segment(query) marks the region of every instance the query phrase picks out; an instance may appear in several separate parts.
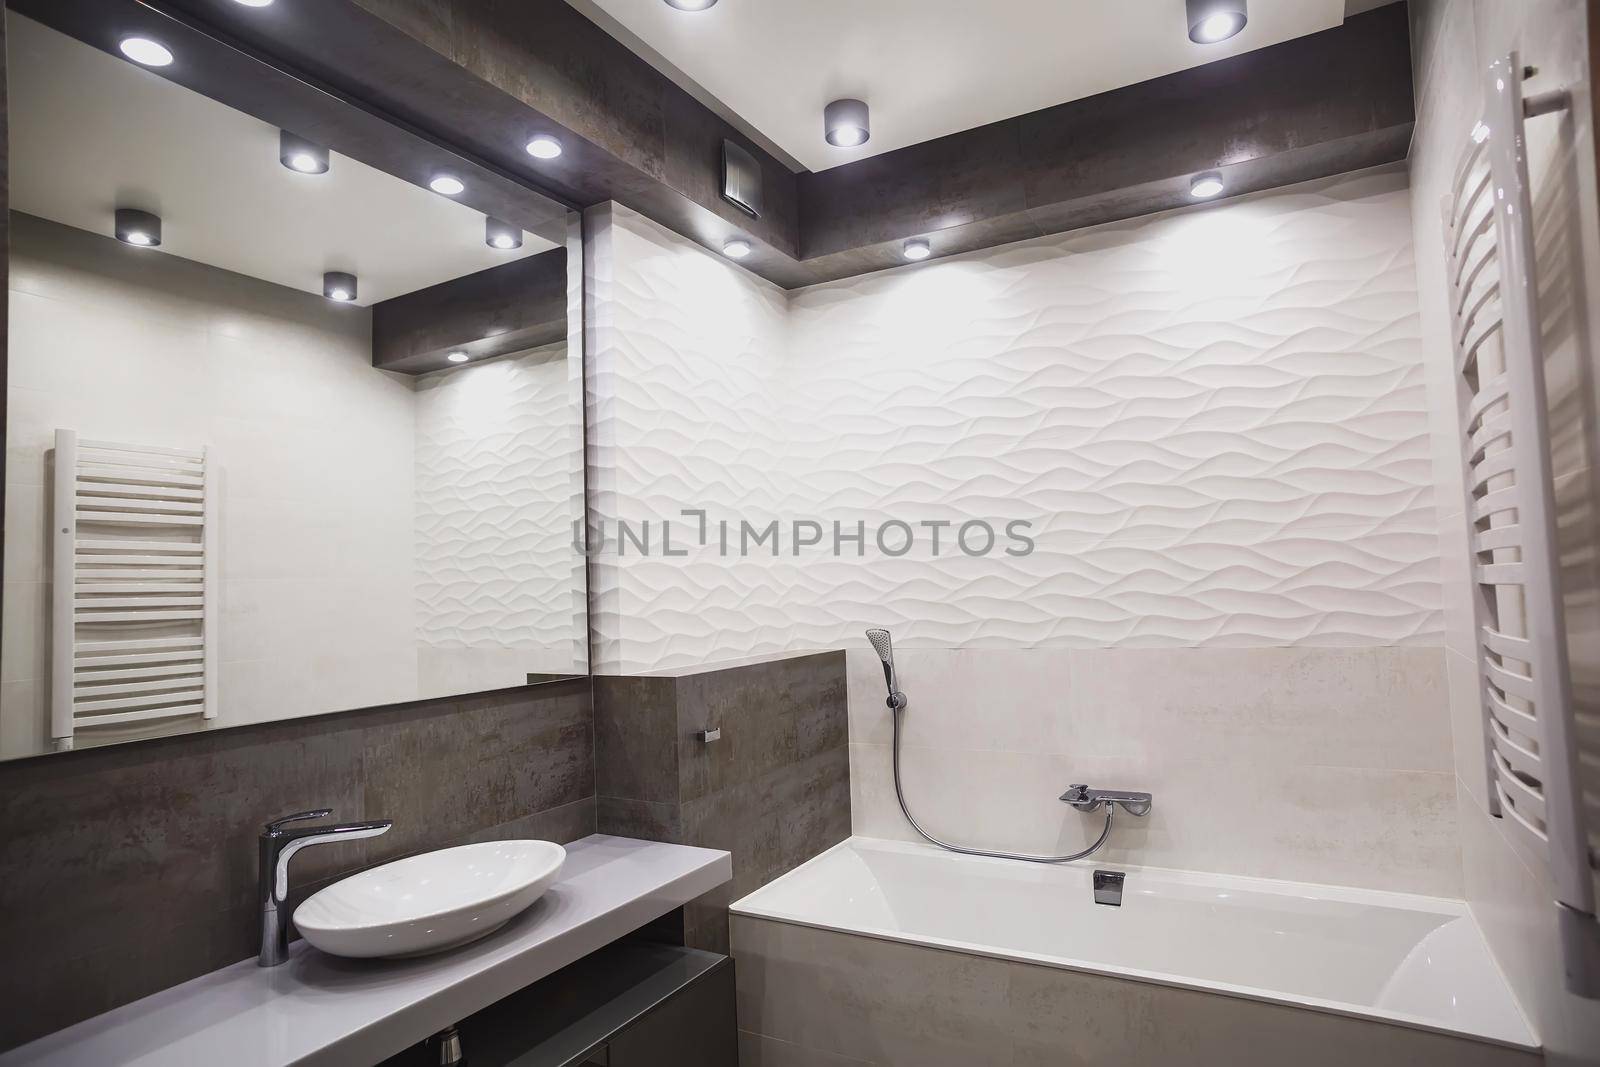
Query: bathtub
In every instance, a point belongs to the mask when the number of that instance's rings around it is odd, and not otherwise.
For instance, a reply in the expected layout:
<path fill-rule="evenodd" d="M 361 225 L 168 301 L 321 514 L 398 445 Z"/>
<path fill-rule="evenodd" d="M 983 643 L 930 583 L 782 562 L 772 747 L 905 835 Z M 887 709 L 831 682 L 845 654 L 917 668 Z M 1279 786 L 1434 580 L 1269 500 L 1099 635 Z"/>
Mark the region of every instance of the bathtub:
<path fill-rule="evenodd" d="M 812 1064 L 1115 1064 L 1340 1065 L 1532 1065 L 1542 1062 L 1535 1039 L 1461 902 L 1410 895 L 1118 865 L 1127 875 L 1121 907 L 1093 904 L 1090 862 L 1053 867 L 957 855 L 925 845 L 853 837 L 730 906 L 745 1066 Z"/>

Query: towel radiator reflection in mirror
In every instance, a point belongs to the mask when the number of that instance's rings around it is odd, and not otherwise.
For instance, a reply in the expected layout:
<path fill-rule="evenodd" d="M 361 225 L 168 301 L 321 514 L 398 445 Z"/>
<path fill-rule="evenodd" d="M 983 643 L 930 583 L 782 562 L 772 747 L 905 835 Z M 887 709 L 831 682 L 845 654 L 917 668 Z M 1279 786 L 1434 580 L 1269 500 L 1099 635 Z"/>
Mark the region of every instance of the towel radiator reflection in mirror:
<path fill-rule="evenodd" d="M 1524 118 L 1559 110 L 1569 103 L 1565 91 L 1522 99 L 1523 69 L 1515 52 L 1491 65 L 1486 78 L 1485 113 L 1472 132 L 1445 202 L 1446 259 L 1463 457 L 1469 562 L 1474 594 L 1474 631 L 1491 811 L 1550 864 L 1568 989 L 1584 997 L 1600 997 L 1600 929 L 1595 916 L 1594 864 L 1584 816 L 1561 591 L 1558 547 Z"/>
<path fill-rule="evenodd" d="M 52 589 L 51 737 L 56 749 L 71 749 L 78 732 L 193 716 L 212 718 L 217 714 L 218 550 L 216 471 L 208 450 L 183 450 L 79 439 L 75 431 L 62 429 L 55 434 Z"/>

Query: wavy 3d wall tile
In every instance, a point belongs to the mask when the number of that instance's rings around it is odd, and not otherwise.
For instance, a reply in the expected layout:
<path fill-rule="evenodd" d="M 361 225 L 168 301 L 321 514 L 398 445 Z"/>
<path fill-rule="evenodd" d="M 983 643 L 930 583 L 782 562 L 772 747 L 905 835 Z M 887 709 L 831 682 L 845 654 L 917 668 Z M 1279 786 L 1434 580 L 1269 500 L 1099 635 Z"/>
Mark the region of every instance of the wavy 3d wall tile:
<path fill-rule="evenodd" d="M 601 210 L 591 251 L 591 474 L 599 517 L 653 525 L 653 554 L 604 552 L 594 567 L 597 670 L 626 673 L 789 649 L 854 645 L 864 624 L 889 625 L 907 647 L 1041 647 L 1438 644 L 1441 628 L 1436 526 L 1409 208 L 1403 173 L 1360 174 L 784 293 L 619 206 Z M 757 527 L 780 521 L 780 551 L 725 555 L 694 543 L 686 508 Z M 973 518 L 991 523 L 1001 543 L 981 558 L 951 550 L 954 528 Z M 920 535 L 911 552 L 889 557 L 874 544 L 873 530 L 896 518 Z M 866 524 L 865 553 L 832 554 L 833 521 Z M 794 553 L 793 521 L 819 521 L 824 543 Z M 1026 521 L 1033 553 L 1007 556 L 1004 528 Z M 689 554 L 668 559 L 658 551 L 663 519 Z M 941 554 L 933 555 L 923 523 L 946 522 Z"/>

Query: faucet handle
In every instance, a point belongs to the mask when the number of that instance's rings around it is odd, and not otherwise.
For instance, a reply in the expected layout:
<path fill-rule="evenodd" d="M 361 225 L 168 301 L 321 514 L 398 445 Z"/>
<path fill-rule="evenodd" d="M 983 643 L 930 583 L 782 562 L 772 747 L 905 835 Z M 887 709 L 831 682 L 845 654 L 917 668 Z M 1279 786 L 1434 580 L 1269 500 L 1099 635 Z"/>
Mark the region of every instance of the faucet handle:
<path fill-rule="evenodd" d="M 299 812 L 276 819 L 265 824 L 265 831 L 269 833 L 276 832 L 285 825 L 294 822 L 323 818 L 333 814 L 333 808 L 322 808 Z"/>
<path fill-rule="evenodd" d="M 1063 802 L 1074 805 L 1086 804 L 1089 800 L 1089 787 L 1085 784 L 1072 784 L 1058 799 Z"/>

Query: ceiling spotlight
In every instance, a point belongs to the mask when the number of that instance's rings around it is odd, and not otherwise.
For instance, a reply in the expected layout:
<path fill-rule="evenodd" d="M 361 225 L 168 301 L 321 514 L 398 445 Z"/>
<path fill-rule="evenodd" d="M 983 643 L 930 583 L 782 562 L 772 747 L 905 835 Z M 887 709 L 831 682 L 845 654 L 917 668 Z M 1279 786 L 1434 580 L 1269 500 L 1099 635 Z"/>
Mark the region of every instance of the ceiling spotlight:
<path fill-rule="evenodd" d="M 339 302 L 346 302 L 353 301 L 357 294 L 357 280 L 355 275 L 347 272 L 329 271 L 324 274 L 324 294 L 328 299 Z"/>
<path fill-rule="evenodd" d="M 562 153 L 562 147 L 559 141 L 546 135 L 541 135 L 535 137 L 526 144 L 526 151 L 537 159 L 553 159 L 559 157 Z"/>
<path fill-rule="evenodd" d="M 140 64 L 153 67 L 162 67 L 171 64 L 174 59 L 173 53 L 165 46 L 151 39 L 135 36 L 125 38 L 120 41 L 119 48 L 126 57 Z"/>
<path fill-rule="evenodd" d="M 235 1 L 245 6 L 256 7 L 261 7 L 270 6 L 274 0 L 237 0 Z"/>
<path fill-rule="evenodd" d="M 1186 0 L 1186 8 L 1189 39 L 1198 44 L 1216 43 L 1234 36 L 1244 28 L 1248 20 L 1246 0 Z"/>
<path fill-rule="evenodd" d="M 741 259 L 747 256 L 751 250 L 751 245 L 744 239 L 735 238 L 727 241 L 723 246 L 723 251 L 726 256 L 736 259 Z"/>
<path fill-rule="evenodd" d="M 280 162 L 286 167 L 299 173 L 310 174 L 321 174 L 327 172 L 330 166 L 330 157 L 328 149 L 289 132 L 285 130 L 280 130 Z"/>
<path fill-rule="evenodd" d="M 686 11 L 698 11 L 705 10 L 715 5 L 718 0 L 666 0 L 667 4 L 676 9 Z"/>
<path fill-rule="evenodd" d="M 925 239 L 913 238 L 905 241 L 903 248 L 903 256 L 908 260 L 916 261 L 928 258 L 931 254 L 931 244 Z"/>
<path fill-rule="evenodd" d="M 460 350 L 450 351 L 446 358 L 449 362 L 457 364 L 467 362 L 469 358 L 468 354 L 464 351 Z"/>
<path fill-rule="evenodd" d="M 1214 171 L 1195 176 L 1192 180 L 1190 186 L 1190 195 L 1197 199 L 1204 199 L 1216 196 L 1224 190 L 1224 184 L 1220 175 Z"/>
<path fill-rule="evenodd" d="M 870 129 L 868 107 L 863 101 L 855 99 L 840 99 L 826 105 L 824 113 L 825 138 L 829 144 L 838 147 L 854 147 L 866 143 L 870 136 Z"/>
<path fill-rule="evenodd" d="M 453 176 L 445 174 L 434 177 L 429 184 L 430 188 L 437 193 L 448 196 L 455 196 L 464 191 L 465 187 L 461 181 Z"/>
<path fill-rule="evenodd" d="M 485 217 L 485 241 L 490 247 L 502 250 L 511 250 L 521 247 L 523 243 L 521 228 L 510 223 L 491 217 Z"/>
<path fill-rule="evenodd" d="M 153 213 L 141 210 L 128 208 L 117 208 L 114 213 L 114 232 L 117 239 L 131 245 L 146 247 L 159 246 L 162 242 L 162 228 L 161 219 Z"/>

